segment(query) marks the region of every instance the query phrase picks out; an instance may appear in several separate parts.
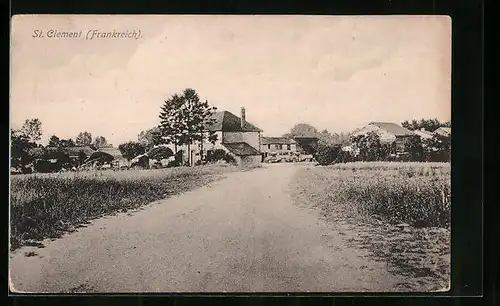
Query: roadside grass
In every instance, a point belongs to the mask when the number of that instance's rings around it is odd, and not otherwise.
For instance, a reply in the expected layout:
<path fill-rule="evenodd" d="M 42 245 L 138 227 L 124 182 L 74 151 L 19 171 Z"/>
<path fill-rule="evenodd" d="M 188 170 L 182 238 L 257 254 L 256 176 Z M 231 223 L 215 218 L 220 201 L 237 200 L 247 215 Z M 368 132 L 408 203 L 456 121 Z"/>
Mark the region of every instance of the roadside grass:
<path fill-rule="evenodd" d="M 300 171 L 295 178 L 293 188 L 296 198 L 301 205 L 318 208 L 324 217 L 341 231 L 349 245 L 366 250 L 373 259 L 385 261 L 388 265 L 388 269 L 398 274 L 408 276 L 408 281 L 399 285 L 405 290 L 418 290 L 423 289 L 433 291 L 449 287 L 450 269 L 451 168 L 448 163 L 432 163 L 360 162 L 308 168 Z"/>
<path fill-rule="evenodd" d="M 66 232 L 70 232 L 96 218 L 138 208 L 153 201 L 194 189 L 221 178 L 221 174 L 241 170 L 248 170 L 232 166 L 212 165 L 205 166 L 172 168 L 151 170 L 91 171 L 71 173 L 17 175 L 11 176 L 10 195 L 10 242 L 12 251 L 24 245 L 32 245 L 48 238 L 57 238 Z"/>

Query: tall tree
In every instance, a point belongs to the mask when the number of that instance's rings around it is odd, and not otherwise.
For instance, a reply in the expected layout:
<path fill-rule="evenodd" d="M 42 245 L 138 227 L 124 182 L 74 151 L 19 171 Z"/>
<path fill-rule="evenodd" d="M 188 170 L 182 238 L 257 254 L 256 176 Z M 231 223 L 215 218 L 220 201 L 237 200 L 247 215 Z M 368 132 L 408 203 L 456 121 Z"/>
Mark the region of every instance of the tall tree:
<path fill-rule="evenodd" d="M 109 145 L 105 137 L 101 136 L 97 136 L 94 140 L 93 145 L 97 148 L 101 148 L 108 147 Z"/>
<path fill-rule="evenodd" d="M 215 133 L 207 130 L 207 125 L 212 125 L 215 120 L 211 117 L 217 108 L 209 106 L 208 101 L 201 101 L 195 90 L 188 88 L 183 91 L 182 94 L 175 94 L 169 99 L 164 102 L 159 116 L 161 120 L 159 127 L 163 142 L 168 144 L 181 145 L 188 145 L 188 156 L 190 156 L 190 146 L 196 141 L 202 142 L 208 132 L 208 140 L 215 142 Z"/>
<path fill-rule="evenodd" d="M 138 142 L 142 144 L 148 149 L 150 149 L 156 145 L 160 144 L 161 142 L 161 134 L 160 129 L 159 127 L 155 127 L 150 129 L 143 131 L 142 130 L 138 136 Z"/>
<path fill-rule="evenodd" d="M 30 141 L 30 139 L 23 131 L 15 130 L 11 130 L 11 167 L 16 169 L 20 169 L 24 172 L 27 168 L 28 164 L 32 162 L 33 158 L 31 157 L 29 151 L 37 147 L 36 143 Z"/>
<path fill-rule="evenodd" d="M 76 138 L 76 145 L 79 146 L 88 146 L 92 144 L 92 136 L 90 132 L 84 131 L 85 132 L 80 132 Z"/>
<path fill-rule="evenodd" d="M 299 123 L 294 126 L 289 133 L 282 135 L 285 137 L 306 136 L 317 136 L 318 134 L 318 130 L 313 126 L 309 124 L 305 123 Z"/>
<path fill-rule="evenodd" d="M 36 118 L 32 119 L 26 119 L 22 126 L 20 132 L 29 140 L 27 141 L 33 142 L 35 143 L 41 139 L 42 133 L 42 124 L 40 120 Z"/>

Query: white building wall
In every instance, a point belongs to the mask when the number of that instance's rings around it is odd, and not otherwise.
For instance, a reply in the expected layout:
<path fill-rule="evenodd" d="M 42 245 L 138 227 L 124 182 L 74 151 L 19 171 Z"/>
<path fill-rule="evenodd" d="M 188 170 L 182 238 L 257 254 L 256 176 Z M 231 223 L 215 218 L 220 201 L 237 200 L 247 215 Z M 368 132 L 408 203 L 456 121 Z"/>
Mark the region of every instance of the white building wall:
<path fill-rule="evenodd" d="M 227 143 L 244 142 L 245 142 L 257 150 L 260 151 L 260 133 L 258 132 L 224 132 L 223 138 L 223 142 Z"/>

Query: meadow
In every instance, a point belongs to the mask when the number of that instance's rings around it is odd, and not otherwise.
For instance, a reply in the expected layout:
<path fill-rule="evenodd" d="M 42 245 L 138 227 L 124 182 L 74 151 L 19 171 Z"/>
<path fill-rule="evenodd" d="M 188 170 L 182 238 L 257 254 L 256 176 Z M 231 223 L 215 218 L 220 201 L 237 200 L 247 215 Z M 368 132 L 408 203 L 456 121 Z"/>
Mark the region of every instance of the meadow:
<path fill-rule="evenodd" d="M 365 249 L 374 260 L 382 260 L 396 273 L 408 276 L 407 282 L 401 284 L 403 290 L 441 290 L 449 285 L 450 273 L 451 185 L 451 167 L 449 163 L 354 162 L 327 166 L 314 167 L 298 172 L 293 182 L 294 197 L 299 205 L 319 209 L 322 216 L 338 229 L 350 245 L 358 249 Z"/>
<path fill-rule="evenodd" d="M 238 170 L 235 166 L 219 165 L 209 165 L 205 166 L 170 168 L 166 169 L 144 170 L 90 171 L 43 174 L 15 175 L 11 176 L 10 187 L 10 239 L 11 249 L 16 249 L 24 245 L 41 245 L 40 241 L 49 238 L 57 238 L 63 234 L 87 223 L 91 220 L 103 216 L 138 208 L 153 201 L 184 192 L 201 186 L 218 179 L 222 173 Z"/>

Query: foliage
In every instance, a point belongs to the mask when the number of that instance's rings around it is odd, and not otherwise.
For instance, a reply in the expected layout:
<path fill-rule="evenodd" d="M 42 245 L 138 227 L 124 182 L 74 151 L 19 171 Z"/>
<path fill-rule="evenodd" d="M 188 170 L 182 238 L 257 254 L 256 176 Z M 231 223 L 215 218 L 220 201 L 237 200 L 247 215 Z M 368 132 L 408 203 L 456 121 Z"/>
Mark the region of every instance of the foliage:
<path fill-rule="evenodd" d="M 35 143 L 41 139 L 42 133 L 42 124 L 40 120 L 36 118 L 34 119 L 26 119 L 21 128 L 20 133 L 21 133 L 31 142 Z"/>
<path fill-rule="evenodd" d="M 435 134 L 432 139 L 427 139 L 422 142 L 425 147 L 424 154 L 424 159 L 427 161 L 445 162 L 451 160 L 451 136 L 446 136 Z"/>
<path fill-rule="evenodd" d="M 154 148 L 147 152 L 148 158 L 149 157 L 152 159 L 160 160 L 162 159 L 166 159 L 174 155 L 174 154 L 170 148 L 162 146 L 161 146 Z"/>
<path fill-rule="evenodd" d="M 174 195 L 203 185 L 216 179 L 219 173 L 235 170 L 229 167 L 204 166 L 193 168 L 182 168 L 163 170 L 140 170 L 72 172 L 53 174 L 21 175 L 11 177 L 10 208 L 11 240 L 11 248 L 15 249 L 21 246 L 28 240 L 36 240 L 40 241 L 47 238 L 57 237 L 66 231 L 70 230 L 87 221 L 106 215 L 137 208 L 143 205 L 162 198 L 166 195 Z"/>
<path fill-rule="evenodd" d="M 32 156 L 30 156 L 29 151 L 37 147 L 35 143 L 30 141 L 30 138 L 23 133 L 19 131 L 15 130 L 11 130 L 11 167 L 17 169 L 21 170 L 26 171 L 25 169 L 33 160 Z"/>
<path fill-rule="evenodd" d="M 161 120 L 160 126 L 159 126 L 163 142 L 167 144 L 184 145 L 190 145 L 197 141 L 203 141 L 204 135 L 206 131 L 206 126 L 214 123 L 216 119 L 210 118 L 217 109 L 214 107 L 210 107 L 207 101 L 202 102 L 195 90 L 187 88 L 180 95 L 175 94 L 169 99 L 164 102 L 159 116 Z M 209 132 L 209 140 L 215 143 L 216 137 L 214 132 Z"/>
<path fill-rule="evenodd" d="M 60 146 L 63 147 L 75 147 L 76 145 L 72 138 L 65 140 L 66 139 L 61 139 L 60 142 Z"/>
<path fill-rule="evenodd" d="M 137 142 L 130 141 L 119 145 L 118 148 L 121 153 L 123 157 L 130 161 L 131 160 L 135 157 L 141 154 L 145 153 L 145 146 Z"/>
<path fill-rule="evenodd" d="M 283 135 L 283 137 L 294 138 L 292 137 L 301 136 L 317 136 L 318 132 L 318 130 L 313 126 L 309 124 L 305 123 L 298 123 L 292 127 L 290 132 L 286 134 Z"/>
<path fill-rule="evenodd" d="M 138 142 L 145 146 L 148 150 L 152 148 L 157 145 L 161 144 L 161 132 L 159 127 L 155 127 L 145 131 L 141 131 L 139 135 L 138 136 Z"/>
<path fill-rule="evenodd" d="M 401 125 L 406 128 L 410 130 L 417 130 L 424 129 L 428 131 L 432 132 L 439 128 L 440 127 L 451 127 L 451 121 L 444 122 L 440 122 L 438 119 L 434 118 L 435 119 L 428 119 L 412 120 L 411 122 L 407 121 L 402 122 Z"/>
<path fill-rule="evenodd" d="M 382 144 L 378 135 L 374 132 L 370 132 L 364 135 L 358 135 L 352 138 L 352 142 L 359 151 L 358 159 L 364 161 L 375 161 L 386 160 L 389 155 L 390 151 L 390 146 Z"/>
<path fill-rule="evenodd" d="M 90 132 L 84 131 L 85 132 L 80 132 L 76 138 L 76 145 L 79 146 L 90 146 L 92 143 L 92 136 Z"/>
<path fill-rule="evenodd" d="M 216 150 L 212 150 L 208 151 L 206 156 L 205 161 L 209 163 L 214 162 L 220 161 L 224 161 L 228 163 L 234 163 L 236 162 L 233 156 L 226 152 L 225 150 L 221 149 L 214 149 Z"/>
<path fill-rule="evenodd" d="M 420 139 L 420 137 L 416 136 L 412 137 L 409 137 L 405 145 L 405 147 L 409 154 L 409 159 L 412 161 L 423 161 L 424 157 L 424 151 L 422 143 Z"/>
<path fill-rule="evenodd" d="M 321 165 L 329 165 L 335 162 L 338 157 L 341 150 L 341 149 L 340 145 L 338 145 L 332 146 L 323 144 L 319 144 L 316 153 L 313 155 L 315 160 Z"/>
<path fill-rule="evenodd" d="M 109 147 L 109 145 L 105 137 L 101 136 L 98 136 L 94 139 L 93 146 L 98 149 L 101 148 Z"/>
<path fill-rule="evenodd" d="M 52 135 L 49 139 L 49 141 L 48 146 L 51 147 L 60 147 L 61 145 L 61 139 L 55 135 Z"/>

